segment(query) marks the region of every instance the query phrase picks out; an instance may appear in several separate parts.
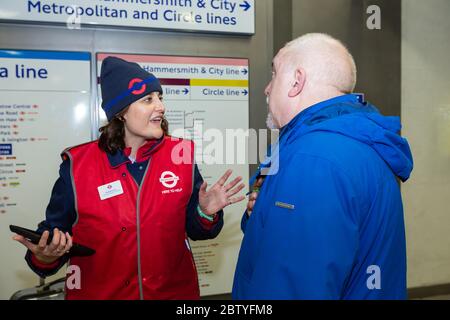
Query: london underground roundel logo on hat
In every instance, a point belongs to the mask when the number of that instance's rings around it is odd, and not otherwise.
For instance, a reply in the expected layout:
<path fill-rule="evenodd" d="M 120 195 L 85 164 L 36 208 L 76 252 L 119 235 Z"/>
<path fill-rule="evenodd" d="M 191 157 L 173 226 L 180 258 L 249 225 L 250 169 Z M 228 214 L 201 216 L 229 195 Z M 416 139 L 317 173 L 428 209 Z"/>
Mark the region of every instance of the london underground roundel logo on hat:
<path fill-rule="evenodd" d="M 141 89 L 139 89 L 135 90 L 131 92 L 131 93 L 135 95 L 139 95 L 145 92 L 146 90 L 146 84 L 142 84 L 141 86 L 137 85 L 136 87 Z M 128 89 L 132 89 L 135 85 L 140 83 L 144 81 L 143 80 L 138 78 L 134 78 L 129 82 Z"/>
<path fill-rule="evenodd" d="M 180 179 L 174 173 L 169 171 L 166 171 L 162 173 L 160 178 L 159 180 L 163 186 L 170 189 L 175 187 Z"/>

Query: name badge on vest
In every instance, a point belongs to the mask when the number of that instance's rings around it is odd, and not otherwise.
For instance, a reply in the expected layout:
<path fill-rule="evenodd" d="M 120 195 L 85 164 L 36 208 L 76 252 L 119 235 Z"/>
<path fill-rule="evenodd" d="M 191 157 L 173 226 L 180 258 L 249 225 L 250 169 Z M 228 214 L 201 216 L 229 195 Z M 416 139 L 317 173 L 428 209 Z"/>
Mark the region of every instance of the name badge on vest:
<path fill-rule="evenodd" d="M 101 200 L 105 200 L 122 194 L 124 193 L 123 190 L 120 180 L 101 186 L 99 186 L 98 189 L 99 195 Z"/>

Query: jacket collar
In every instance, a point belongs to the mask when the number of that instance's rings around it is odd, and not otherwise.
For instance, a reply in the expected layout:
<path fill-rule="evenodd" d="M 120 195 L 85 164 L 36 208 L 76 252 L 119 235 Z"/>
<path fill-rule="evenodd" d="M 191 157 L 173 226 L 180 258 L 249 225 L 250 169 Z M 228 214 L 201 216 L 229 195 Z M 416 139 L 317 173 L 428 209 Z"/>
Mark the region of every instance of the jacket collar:
<path fill-rule="evenodd" d="M 287 125 L 280 129 L 280 140 L 284 136 L 288 134 L 294 128 L 300 126 L 307 121 L 316 114 L 316 113 L 325 108 L 333 105 L 345 103 L 354 103 L 361 102 L 361 96 L 354 94 L 347 94 L 345 95 L 339 96 L 316 104 L 309 107 L 301 112 L 290 121 Z"/>
<path fill-rule="evenodd" d="M 164 136 L 157 140 L 149 140 L 142 146 L 139 149 L 136 156 L 136 162 L 142 162 L 148 160 L 154 152 L 155 152 L 163 145 L 165 138 Z M 116 168 L 128 163 L 132 163 L 128 156 L 131 154 L 131 147 L 126 148 L 118 151 L 114 154 L 107 153 L 108 160 L 112 168 Z"/>
<path fill-rule="evenodd" d="M 362 95 L 352 94 L 347 94 L 326 100 L 311 106 L 301 112 L 291 120 L 288 124 L 281 128 L 278 142 L 270 146 L 268 152 L 266 159 L 261 163 L 255 175 L 250 180 L 250 185 L 252 185 L 256 179 L 261 173 L 261 169 L 265 168 L 269 168 L 269 176 L 278 170 L 279 153 L 281 148 L 286 144 L 289 139 L 297 130 L 296 130 L 322 110 L 328 107 L 340 104 L 353 103 L 363 103 L 364 99 Z"/>

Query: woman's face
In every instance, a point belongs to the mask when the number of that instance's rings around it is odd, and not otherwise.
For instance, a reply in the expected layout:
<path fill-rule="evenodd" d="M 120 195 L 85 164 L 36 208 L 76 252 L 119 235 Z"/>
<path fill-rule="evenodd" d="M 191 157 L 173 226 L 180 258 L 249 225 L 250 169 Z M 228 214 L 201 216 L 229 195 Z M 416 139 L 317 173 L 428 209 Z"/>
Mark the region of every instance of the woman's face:
<path fill-rule="evenodd" d="M 162 95 L 158 92 L 152 92 L 152 93 L 136 101 L 129 106 L 128 110 L 123 117 L 125 120 L 125 127 L 126 137 L 129 138 L 135 137 L 143 138 L 147 140 L 152 139 L 160 139 L 163 135 L 163 131 L 161 127 L 161 123 L 165 112 L 165 108 L 162 102 Z"/>

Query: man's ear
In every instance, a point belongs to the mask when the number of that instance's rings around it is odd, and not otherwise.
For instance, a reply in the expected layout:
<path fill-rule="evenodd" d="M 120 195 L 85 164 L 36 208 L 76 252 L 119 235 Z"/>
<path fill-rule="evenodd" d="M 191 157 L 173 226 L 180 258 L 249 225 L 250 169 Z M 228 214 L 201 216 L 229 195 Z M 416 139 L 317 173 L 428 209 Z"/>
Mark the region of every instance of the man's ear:
<path fill-rule="evenodd" d="M 306 74 L 304 69 L 300 68 L 297 68 L 295 72 L 294 82 L 287 95 L 291 98 L 298 96 L 302 91 L 304 87 L 306 79 Z"/>

